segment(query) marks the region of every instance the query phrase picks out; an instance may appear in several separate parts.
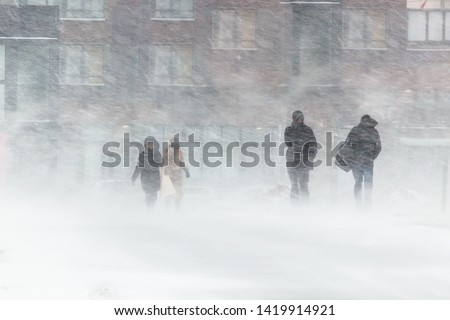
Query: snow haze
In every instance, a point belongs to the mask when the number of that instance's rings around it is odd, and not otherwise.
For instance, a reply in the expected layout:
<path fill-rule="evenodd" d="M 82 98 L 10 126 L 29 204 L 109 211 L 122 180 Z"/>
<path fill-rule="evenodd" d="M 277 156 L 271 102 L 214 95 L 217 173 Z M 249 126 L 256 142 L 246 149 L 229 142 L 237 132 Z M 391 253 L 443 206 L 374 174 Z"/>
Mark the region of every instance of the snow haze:
<path fill-rule="evenodd" d="M 450 213 L 448 207 L 448 161 L 450 153 L 450 24 L 449 1 L 337 0 L 328 1 L 110 0 L 38 0 L 0 1 L 0 299 L 448 299 L 450 290 Z M 142 145 L 148 135 L 163 143 L 178 132 L 183 142 L 193 133 L 202 146 L 211 141 L 225 147 L 231 143 L 262 142 L 268 133 L 278 146 L 284 142 L 285 128 L 292 125 L 292 112 L 298 109 L 322 146 L 316 158 L 326 161 L 327 141 L 334 148 L 367 113 L 376 121 L 383 148 L 374 165 L 373 205 L 362 211 L 354 204 L 354 176 L 332 165 L 321 165 L 310 172 L 310 204 L 290 205 L 291 184 L 286 168 L 286 158 L 272 149 L 273 168 L 262 163 L 250 169 L 239 165 L 249 157 L 234 148 L 231 166 L 208 167 L 200 147 L 194 152 L 198 167 L 189 164 L 190 178 L 183 177 L 184 197 L 178 210 L 173 202 L 159 196 L 151 213 L 145 206 L 146 198 L 138 178 L 134 187 L 131 180 L 138 158 L 138 148 L 131 148 L 128 167 L 123 161 L 112 169 L 101 164 L 112 159 L 104 151 L 105 143 L 121 143 L 114 151 L 125 160 L 124 134 Z M 252 150 L 262 158 L 265 152 L 258 147 Z"/>

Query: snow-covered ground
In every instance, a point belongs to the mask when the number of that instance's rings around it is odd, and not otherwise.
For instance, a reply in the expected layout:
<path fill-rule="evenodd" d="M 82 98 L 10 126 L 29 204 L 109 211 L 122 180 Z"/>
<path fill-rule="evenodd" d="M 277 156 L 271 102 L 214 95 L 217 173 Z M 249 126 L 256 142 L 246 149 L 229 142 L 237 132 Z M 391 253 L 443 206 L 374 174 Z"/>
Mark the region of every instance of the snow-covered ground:
<path fill-rule="evenodd" d="M 182 209 L 178 212 L 164 209 L 164 203 L 159 203 L 155 213 L 145 212 L 141 190 L 136 190 L 136 197 L 104 196 L 90 194 L 67 197 L 36 197 L 3 199 L 0 229 L 0 298 L 75 299 L 117 298 L 122 299 L 421 299 L 450 299 L 450 214 L 403 209 L 380 205 L 369 212 L 356 212 L 350 203 L 335 205 L 321 205 L 319 201 L 307 208 L 291 208 L 282 187 L 274 197 L 267 196 L 251 197 L 251 190 L 219 196 L 197 197 L 189 193 Z M 257 190 L 258 195 L 263 195 L 265 191 Z"/>

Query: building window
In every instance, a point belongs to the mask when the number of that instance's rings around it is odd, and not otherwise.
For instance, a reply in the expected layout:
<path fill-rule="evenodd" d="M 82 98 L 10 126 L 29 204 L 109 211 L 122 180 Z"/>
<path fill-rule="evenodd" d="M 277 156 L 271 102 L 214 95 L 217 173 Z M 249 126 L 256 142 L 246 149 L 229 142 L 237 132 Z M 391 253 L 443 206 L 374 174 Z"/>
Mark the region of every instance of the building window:
<path fill-rule="evenodd" d="M 359 9 L 343 10 L 343 46 L 346 48 L 385 48 L 386 18 L 386 10 L 377 10 L 369 9 L 371 10 Z"/>
<path fill-rule="evenodd" d="M 149 62 L 150 71 L 149 84 L 170 85 L 192 85 L 192 47 L 188 46 L 166 45 L 153 45 L 149 47 Z"/>
<path fill-rule="evenodd" d="M 158 19 L 193 19 L 194 15 L 193 10 L 193 0 L 152 0 L 153 8 L 153 18 Z"/>
<path fill-rule="evenodd" d="M 213 41 L 215 48 L 222 49 L 256 49 L 256 10 L 243 10 L 225 9 L 214 12 L 213 17 Z"/>
<path fill-rule="evenodd" d="M 450 11 L 431 10 L 410 10 L 408 13 L 408 40 L 413 41 L 422 42 L 426 41 L 435 42 L 450 41 Z"/>
<path fill-rule="evenodd" d="M 410 9 L 422 10 L 437 9 L 450 8 L 450 0 L 407 0 L 407 8 Z"/>
<path fill-rule="evenodd" d="M 17 54 L 17 102 L 18 116 L 23 119 L 44 119 L 48 117 L 49 97 L 50 46 L 38 46 L 26 45 L 18 47 Z"/>
<path fill-rule="evenodd" d="M 29 5 L 59 5 L 60 1 L 61 0 L 20 0 L 25 3 L 22 4 Z"/>
<path fill-rule="evenodd" d="M 27 5 L 56 5 L 60 7 L 60 14 L 61 18 L 74 19 L 104 19 L 104 0 L 20 0 L 22 4 Z"/>
<path fill-rule="evenodd" d="M 5 113 L 5 65 L 6 67 L 5 60 L 6 54 L 5 45 L 0 45 L 0 121 L 4 119 Z"/>
<path fill-rule="evenodd" d="M 435 42 L 450 41 L 450 0 L 407 0 L 408 16 L 408 40 L 415 42 Z"/>
<path fill-rule="evenodd" d="M 295 27 L 296 45 L 298 49 L 297 53 L 297 57 L 294 61 L 293 68 L 293 73 L 298 76 L 298 84 L 302 86 L 327 86 L 332 85 L 332 66 L 331 61 L 332 45 L 332 27 L 331 23 L 332 11 L 329 9 L 320 10 L 310 9 L 306 9 L 297 13 Z"/>
<path fill-rule="evenodd" d="M 103 84 L 103 47 L 99 45 L 81 46 L 83 45 L 68 45 L 62 46 L 61 53 L 61 79 L 64 84 L 83 85 L 91 84 L 92 85 L 96 85 Z"/>
<path fill-rule="evenodd" d="M 61 1 L 60 7 L 61 5 L 61 13 L 62 17 L 67 18 L 104 18 L 104 0 L 58 0 Z"/>

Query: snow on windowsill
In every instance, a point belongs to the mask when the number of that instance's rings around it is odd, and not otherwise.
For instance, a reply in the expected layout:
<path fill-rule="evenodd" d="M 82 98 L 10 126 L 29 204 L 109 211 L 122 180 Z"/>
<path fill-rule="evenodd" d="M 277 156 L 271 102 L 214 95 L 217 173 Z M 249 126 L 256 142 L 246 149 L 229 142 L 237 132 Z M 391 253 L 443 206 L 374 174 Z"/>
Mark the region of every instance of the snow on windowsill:
<path fill-rule="evenodd" d="M 316 2 L 312 1 L 281 1 L 280 4 L 314 4 L 334 4 L 332 5 L 340 4 L 340 1 L 320 1 Z"/>
<path fill-rule="evenodd" d="M 187 22 L 191 21 L 195 21 L 195 19 L 193 18 L 152 18 L 149 20 L 154 21 L 189 21 Z"/>
<path fill-rule="evenodd" d="M 87 84 L 71 83 L 60 83 L 60 85 L 65 86 L 105 86 L 105 84 L 104 83 L 100 84 Z"/>
<path fill-rule="evenodd" d="M 106 18 L 60 18 L 60 20 L 65 21 L 98 21 L 103 22 L 101 21 L 106 21 Z"/>
<path fill-rule="evenodd" d="M 149 86 L 155 86 L 162 87 L 166 86 L 171 87 L 194 87 L 194 84 L 149 84 Z"/>
<path fill-rule="evenodd" d="M 16 40 L 58 40 L 58 38 L 52 37 L 21 37 L 13 36 L 11 37 L 0 37 L 1 40 L 9 39 Z"/>
<path fill-rule="evenodd" d="M 407 48 L 407 51 L 440 51 L 444 52 L 446 51 L 450 51 L 450 47 L 448 48 Z"/>
<path fill-rule="evenodd" d="M 375 51 L 386 51 L 389 49 L 385 48 L 363 48 L 365 47 L 357 48 L 343 47 L 342 50 L 358 50 Z"/>
<path fill-rule="evenodd" d="M 259 49 L 255 48 L 225 48 L 213 47 L 212 50 L 217 50 L 234 51 L 256 51 Z"/>

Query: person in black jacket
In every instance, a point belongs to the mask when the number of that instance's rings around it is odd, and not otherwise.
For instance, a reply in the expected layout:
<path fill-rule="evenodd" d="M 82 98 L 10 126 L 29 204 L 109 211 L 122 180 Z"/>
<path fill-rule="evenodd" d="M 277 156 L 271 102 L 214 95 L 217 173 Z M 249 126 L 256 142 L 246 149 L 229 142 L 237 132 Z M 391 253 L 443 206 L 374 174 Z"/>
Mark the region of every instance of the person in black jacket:
<path fill-rule="evenodd" d="M 374 162 L 380 153 L 382 148 L 381 144 L 381 140 L 378 132 L 375 128 L 379 123 L 368 115 L 364 115 L 358 125 L 352 128 L 345 142 L 350 145 L 354 153 L 349 164 L 352 170 L 355 181 L 354 192 L 355 198 L 358 205 L 364 205 L 368 207 L 371 205 L 372 199 L 373 175 Z M 362 191 L 363 181 L 364 183 L 364 202 L 362 198 Z"/>
<path fill-rule="evenodd" d="M 145 150 L 139 154 L 138 162 L 132 176 L 132 183 L 133 185 L 140 174 L 141 185 L 146 195 L 146 205 L 150 210 L 154 205 L 157 198 L 157 192 L 159 191 L 161 182 L 160 177 L 160 169 L 163 165 L 163 159 L 159 151 L 159 144 L 155 138 L 149 135 L 145 140 L 144 144 Z"/>
<path fill-rule="evenodd" d="M 284 137 L 286 145 L 287 145 L 286 162 L 287 169 L 291 184 L 291 193 L 290 195 L 292 203 L 298 203 L 301 199 L 306 203 L 309 199 L 309 189 L 308 185 L 309 181 L 309 173 L 313 168 L 313 161 L 317 153 L 317 144 L 315 136 L 311 128 L 304 124 L 304 114 L 298 110 L 292 113 L 293 123 L 285 129 Z"/>

